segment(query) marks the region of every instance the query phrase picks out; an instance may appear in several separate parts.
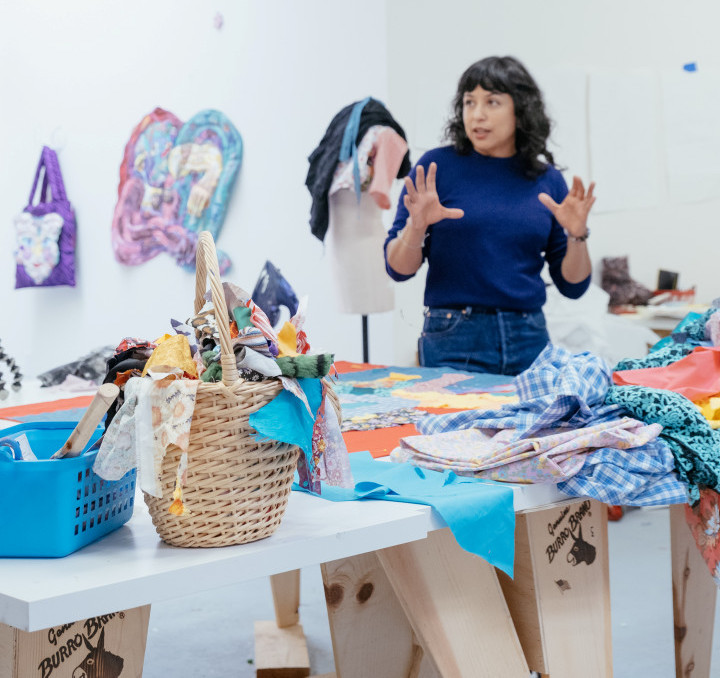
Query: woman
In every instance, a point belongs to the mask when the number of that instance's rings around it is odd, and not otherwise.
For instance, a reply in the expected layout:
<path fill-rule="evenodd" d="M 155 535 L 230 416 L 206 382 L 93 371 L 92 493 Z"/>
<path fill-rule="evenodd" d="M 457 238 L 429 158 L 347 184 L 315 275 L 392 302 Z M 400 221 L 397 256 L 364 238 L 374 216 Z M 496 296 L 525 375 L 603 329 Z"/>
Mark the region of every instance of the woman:
<path fill-rule="evenodd" d="M 546 298 L 541 272 L 546 261 L 553 281 L 563 295 L 577 299 L 589 288 L 591 264 L 587 248 L 587 218 L 594 199 L 592 183 L 587 190 L 576 176 L 569 192 L 561 173 L 553 165 L 553 157 L 546 144 L 551 129 L 538 86 L 522 64 L 513 57 L 489 57 L 470 66 L 461 77 L 453 103 L 454 113 L 445 130 L 452 144 L 426 152 L 405 180 L 394 223 L 385 242 L 386 270 L 396 282 L 412 278 L 426 258 L 428 263 L 424 302 L 426 307 L 423 331 L 419 341 L 420 365 L 441 366 L 514 376 L 527 368 L 549 341 L 542 308 Z"/>

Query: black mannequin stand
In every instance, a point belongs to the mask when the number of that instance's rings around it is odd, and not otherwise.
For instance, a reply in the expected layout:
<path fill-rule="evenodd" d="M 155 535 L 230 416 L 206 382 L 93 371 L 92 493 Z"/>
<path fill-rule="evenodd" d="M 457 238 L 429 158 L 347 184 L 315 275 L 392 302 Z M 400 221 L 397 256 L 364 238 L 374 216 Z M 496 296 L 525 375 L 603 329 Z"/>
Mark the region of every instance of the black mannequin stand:
<path fill-rule="evenodd" d="M 363 363 L 369 363 L 368 338 L 368 315 L 362 315 L 362 335 L 363 357 Z"/>

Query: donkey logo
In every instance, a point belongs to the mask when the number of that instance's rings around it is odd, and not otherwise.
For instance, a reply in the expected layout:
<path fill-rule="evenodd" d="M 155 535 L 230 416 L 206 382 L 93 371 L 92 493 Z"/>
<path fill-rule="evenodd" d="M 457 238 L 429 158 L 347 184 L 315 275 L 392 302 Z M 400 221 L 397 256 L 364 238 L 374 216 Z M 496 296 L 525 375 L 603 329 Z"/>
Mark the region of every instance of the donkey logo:
<path fill-rule="evenodd" d="M 582 527 L 580 525 L 577 538 L 571 531 L 570 533 L 574 541 L 570 551 L 567 555 L 567 561 L 575 567 L 583 561 L 588 565 L 592 564 L 596 557 L 596 548 L 591 544 L 583 539 L 582 532 Z"/>
<path fill-rule="evenodd" d="M 120 656 L 112 654 L 104 648 L 104 637 L 105 629 L 103 628 L 101 632 L 96 646 L 94 648 L 84 635 L 83 638 L 84 642 L 89 652 L 80 664 L 72 673 L 72 678 L 119 678 L 123 670 L 124 660 Z"/>

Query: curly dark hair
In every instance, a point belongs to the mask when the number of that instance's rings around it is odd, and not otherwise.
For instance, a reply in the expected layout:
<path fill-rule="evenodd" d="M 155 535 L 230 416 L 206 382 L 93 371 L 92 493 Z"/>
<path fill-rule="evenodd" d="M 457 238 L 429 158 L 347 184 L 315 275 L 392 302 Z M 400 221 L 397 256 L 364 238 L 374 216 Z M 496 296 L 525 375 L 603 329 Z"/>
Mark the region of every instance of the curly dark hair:
<path fill-rule="evenodd" d="M 473 147 L 465 131 L 463 119 L 463 100 L 465 93 L 472 92 L 479 86 L 489 92 L 508 93 L 513 99 L 516 121 L 515 141 L 517 152 L 523 162 L 526 175 L 530 178 L 535 178 L 544 172 L 548 165 L 554 165 L 554 159 L 546 144 L 551 130 L 552 123 L 545 111 L 542 93 L 534 80 L 522 63 L 514 57 L 508 56 L 503 57 L 492 56 L 483 59 L 471 65 L 461 76 L 452 104 L 453 112 L 445 127 L 445 138 L 450 141 L 458 152 L 464 155 L 469 154 Z"/>

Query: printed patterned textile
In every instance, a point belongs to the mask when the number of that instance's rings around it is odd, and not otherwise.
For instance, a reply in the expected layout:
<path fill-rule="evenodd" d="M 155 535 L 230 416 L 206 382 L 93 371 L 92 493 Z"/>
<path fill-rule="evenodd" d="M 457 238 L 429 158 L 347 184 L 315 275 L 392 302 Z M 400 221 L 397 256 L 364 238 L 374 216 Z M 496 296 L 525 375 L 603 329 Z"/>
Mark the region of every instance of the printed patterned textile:
<path fill-rule="evenodd" d="M 642 358 L 634 359 L 627 359 L 620 362 L 615 366 L 614 371 L 619 371 L 658 367 L 664 367 L 673 363 L 687 356 L 696 348 L 697 344 L 693 344 L 688 342 L 676 342 L 668 344 L 662 348 L 654 351 Z"/>
<path fill-rule="evenodd" d="M 710 397 L 710 398 L 698 400 L 694 403 L 708 423 L 713 429 L 720 428 L 720 397 Z"/>
<path fill-rule="evenodd" d="M 339 163 L 334 173 L 328 196 L 342 189 L 353 189 L 356 193 L 368 191 L 381 209 L 389 209 L 391 205 L 389 193 L 393 181 L 396 177 L 408 148 L 407 143 L 397 132 L 390 127 L 375 124 L 366 131 L 353 157 Z"/>
<path fill-rule="evenodd" d="M 720 586 L 720 496 L 716 491 L 708 489 L 701 489 L 698 502 L 694 507 L 686 506 L 685 516 L 699 550 L 708 567 L 711 574 L 717 585 Z"/>
<path fill-rule="evenodd" d="M 611 381 L 611 370 L 603 359 L 588 353 L 573 354 L 562 348 L 549 344 L 527 370 L 516 377 L 514 382 L 520 402 L 506 405 L 496 410 L 459 412 L 451 414 L 426 417 L 418 423 L 418 429 L 424 434 L 471 428 L 515 429 L 514 438 L 518 439 L 533 436 L 543 429 L 566 428 L 580 428 L 589 424 L 596 424 L 626 416 L 620 405 L 603 405 L 604 399 Z"/>
<path fill-rule="evenodd" d="M 375 152 L 375 146 L 379 133 L 385 128 L 381 125 L 374 125 L 368 129 L 357 146 L 356 159 L 359 170 L 360 191 L 367 190 L 373 178 L 373 159 Z M 343 162 L 339 162 L 335 170 L 328 195 L 343 189 L 355 190 L 355 181 L 353 175 L 354 159 L 349 159 Z"/>
<path fill-rule="evenodd" d="M 188 450 L 190 429 L 194 411 L 198 380 L 140 378 L 136 377 L 129 380 L 125 386 L 125 401 L 113 419 L 104 436 L 92 469 L 105 480 L 118 480 L 131 469 L 137 467 L 138 483 L 142 490 L 158 498 L 162 497 L 160 478 L 162 463 L 169 445 L 174 444 L 184 452 Z"/>
<path fill-rule="evenodd" d="M 714 346 L 720 345 L 720 314 L 714 313 L 710 315 L 706 324 L 705 335 L 707 339 L 709 339 Z"/>
<path fill-rule="evenodd" d="M 327 387 L 322 380 L 314 378 L 302 378 L 294 382 L 303 397 L 295 396 L 295 391 L 284 390 L 271 401 L 249 416 L 249 422 L 256 432 L 253 437 L 258 441 L 275 440 L 299 446 L 303 450 L 297 465 L 300 485 L 311 492 L 320 493 L 322 480 L 327 484 L 338 484 L 343 487 L 352 487 L 352 482 L 347 450 L 339 428 L 336 414 L 332 406 L 327 404 Z"/>
<path fill-rule="evenodd" d="M 47 280 L 60 261 L 60 253 L 59 240 L 64 224 L 64 218 L 57 213 L 51 212 L 40 217 L 24 212 L 14 218 L 16 237 L 16 247 L 15 256 L 16 262 L 31 279 L 35 285 L 40 285 Z"/>
<path fill-rule="evenodd" d="M 675 457 L 676 468 L 681 480 L 687 484 L 690 503 L 695 504 L 699 501 L 700 486 L 716 489 L 720 489 L 720 456 L 717 452 L 720 447 L 720 432 L 713 430 L 694 404 L 682 395 L 669 391 L 637 386 L 613 386 L 607 393 L 606 402 L 623 407 L 630 415 L 647 423 L 660 423 L 663 427 L 662 437 L 667 441 Z"/>
<path fill-rule="evenodd" d="M 671 449 L 660 436 L 644 446 L 632 449 L 631 453 L 608 448 L 595 451 L 584 456 L 584 466 L 571 478 L 558 484 L 558 489 L 568 495 L 578 497 L 590 497 L 610 505 L 629 506 L 649 506 L 687 503 L 687 490 L 675 472 L 675 464 Z"/>
<path fill-rule="evenodd" d="M 372 430 L 403 425 L 416 422 L 423 417 L 429 414 L 425 411 L 409 407 L 373 414 L 369 414 L 359 415 L 350 419 L 343 419 L 343 424 L 342 428 L 343 432 L 352 431 Z"/>
<path fill-rule="evenodd" d="M 435 435 L 406 437 L 391 455 L 391 461 L 408 462 L 434 470 L 451 470 L 461 475 L 520 483 L 554 483 L 572 477 L 582 468 L 586 452 L 601 448 L 629 449 L 644 445 L 657 437 L 662 429 L 659 425 L 647 425 L 628 418 L 572 430 L 542 430 L 531 438 L 516 440 L 512 430 L 470 429 L 440 433 Z"/>
<path fill-rule="evenodd" d="M 414 422 L 428 414 L 422 408 L 439 408 L 445 410 L 497 407 L 517 401 L 512 378 L 438 368 L 415 367 L 407 368 L 395 367 L 389 368 L 376 367 L 366 370 L 353 370 L 339 375 L 339 380 L 335 387 L 341 403 L 343 415 L 342 431 L 368 430 L 390 426 L 399 426 Z"/>
<path fill-rule="evenodd" d="M 703 313 L 702 315 L 686 325 L 683 330 L 688 340 L 698 344 L 710 338 L 710 334 L 707 325 L 709 320 L 719 309 L 715 306 L 714 306 Z"/>
<path fill-rule="evenodd" d="M 303 477 L 302 467 L 299 462 L 298 469 L 300 484 L 304 487 L 310 487 L 316 494 L 321 494 L 321 481 L 325 481 L 328 485 L 349 488 L 354 486 L 347 449 L 340 430 L 340 425 L 334 407 L 328 402 L 326 382 L 322 381 L 322 401 L 317 413 L 312 438 L 312 462 L 314 466 L 312 476 Z M 308 486 L 303 483 L 304 479 L 309 481 Z M 301 456 L 300 461 L 305 461 Z"/>

